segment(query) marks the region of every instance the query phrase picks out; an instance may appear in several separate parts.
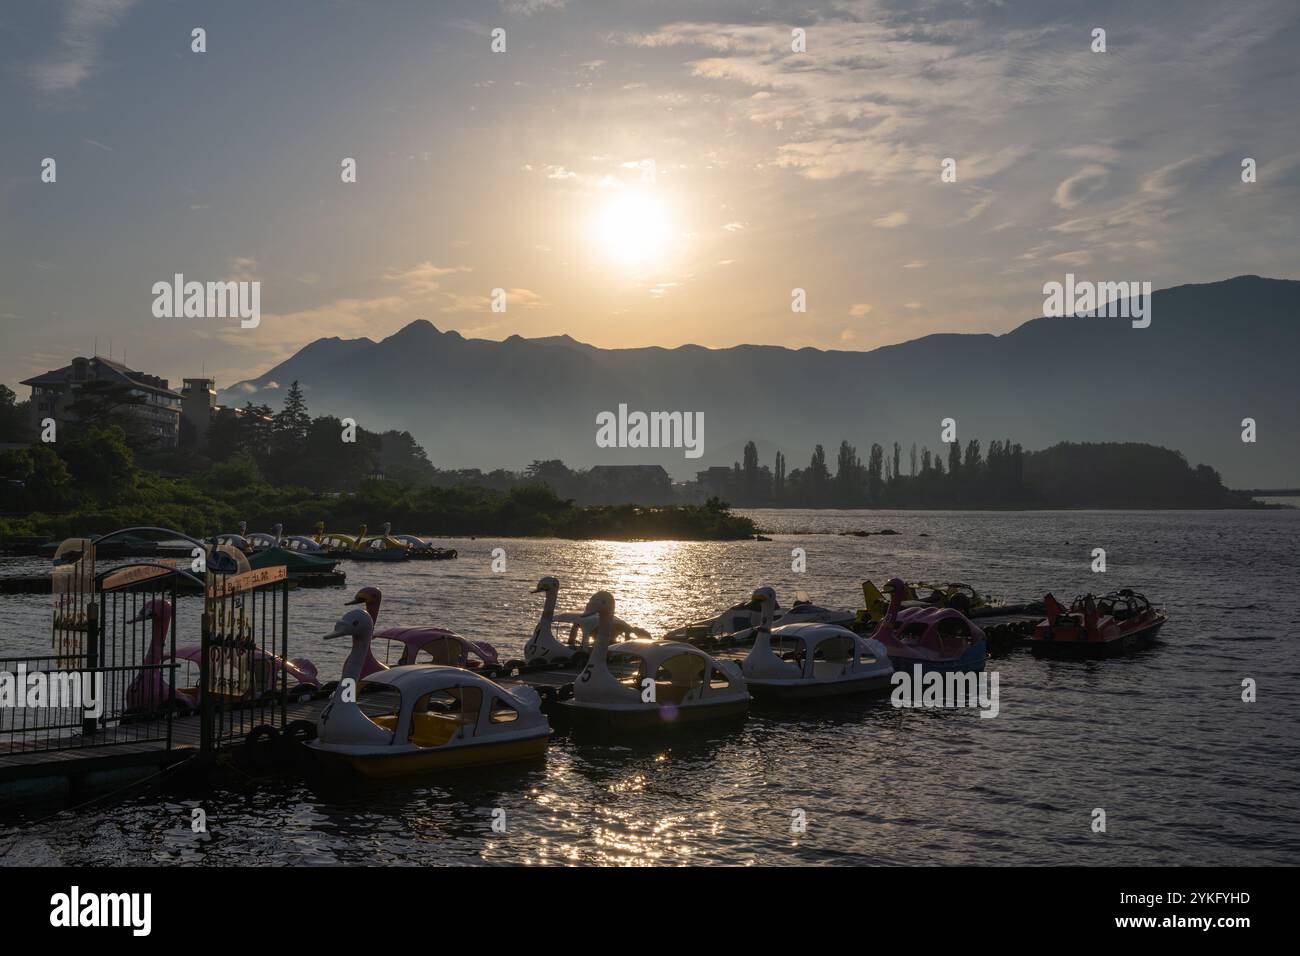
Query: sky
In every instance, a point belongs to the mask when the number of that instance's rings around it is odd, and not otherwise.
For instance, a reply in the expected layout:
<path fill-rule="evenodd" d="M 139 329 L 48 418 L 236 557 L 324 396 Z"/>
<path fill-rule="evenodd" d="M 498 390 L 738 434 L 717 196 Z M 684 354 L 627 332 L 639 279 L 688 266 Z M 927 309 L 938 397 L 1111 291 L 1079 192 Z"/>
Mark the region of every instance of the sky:
<path fill-rule="evenodd" d="M 319 336 L 382 338 L 417 318 L 482 339 L 565 334 L 602 347 L 759 344 L 866 350 L 936 332 L 1005 332 L 1043 312 L 1043 283 L 1064 278 L 1149 281 L 1157 288 L 1247 274 L 1298 278 L 1296 201 L 1300 192 L 1300 6 L 1285 2 L 747 2 L 579 0 L 168 2 L 160 0 L 53 0 L 0 7 L 0 383 L 18 380 L 95 350 L 174 381 L 206 371 L 223 387 L 261 373 Z M 189 281 L 260 281 L 261 323 L 252 329 L 228 318 L 155 318 L 153 286 L 179 272 Z M 206 53 L 192 51 L 193 28 L 206 30 Z M 1242 159 L 1255 160 L 1256 182 L 1242 183 Z M 56 160 L 56 182 L 42 182 L 43 159 Z M 343 160 L 356 160 L 356 182 L 342 182 Z M 804 289 L 806 312 L 791 311 L 793 289 Z M 1094 29 L 1105 29 L 1106 52 L 1094 52 Z M 955 160 L 955 182 L 941 177 L 943 160 Z M 495 289 L 504 290 L 505 312 L 492 310 Z"/>

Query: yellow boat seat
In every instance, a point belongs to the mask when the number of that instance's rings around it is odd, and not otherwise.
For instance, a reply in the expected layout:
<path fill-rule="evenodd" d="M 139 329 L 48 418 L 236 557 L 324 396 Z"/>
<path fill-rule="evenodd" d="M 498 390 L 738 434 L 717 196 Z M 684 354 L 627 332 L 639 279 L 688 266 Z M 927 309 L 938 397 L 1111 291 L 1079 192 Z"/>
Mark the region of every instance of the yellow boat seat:
<path fill-rule="evenodd" d="M 455 736 L 464 722 L 460 717 L 430 713 L 415 713 L 412 718 L 412 732 L 410 736 L 410 742 L 420 747 L 431 748 L 445 745 Z M 397 714 L 370 717 L 373 722 L 390 733 L 396 733 Z"/>

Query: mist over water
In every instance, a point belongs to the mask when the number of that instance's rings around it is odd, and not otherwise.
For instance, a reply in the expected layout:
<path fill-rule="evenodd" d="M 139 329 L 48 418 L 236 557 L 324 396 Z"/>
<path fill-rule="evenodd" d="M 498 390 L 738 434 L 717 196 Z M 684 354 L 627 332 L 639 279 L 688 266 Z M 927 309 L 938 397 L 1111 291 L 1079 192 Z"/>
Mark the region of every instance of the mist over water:
<path fill-rule="evenodd" d="M 237 792 L 147 793 L 90 806 L 29 827 L 12 816 L 0 824 L 0 852 L 47 853 L 66 864 L 173 863 L 692 863 L 1283 864 L 1300 854 L 1300 749 L 1295 736 L 1300 512 L 924 512 L 754 511 L 772 542 L 630 543 L 503 539 L 454 540 L 459 560 L 391 565 L 344 562 L 348 587 L 292 593 L 290 654 L 314 659 L 326 677 L 337 676 L 347 647 L 322 640 L 357 587 L 377 584 L 385 594 L 379 625 L 438 624 L 495 645 L 504 659 L 520 656 L 542 605 L 529 590 L 543 574 L 561 579 L 560 610 L 577 610 L 596 589 L 615 593 L 620 617 L 657 633 L 735 602 L 763 583 L 776 587 L 783 607 L 800 587 L 823 605 L 858 607 L 863 578 L 962 581 L 1010 601 L 1134 586 L 1171 615 L 1153 649 L 1097 662 L 1044 661 L 1021 651 L 988 662 L 1000 675 L 1001 715 L 981 720 L 977 711 L 894 710 L 886 698 L 784 710 L 756 710 L 740 725 L 670 738 L 595 744 L 556 737 L 544 762 L 324 791 L 302 782 L 251 783 Z M 0 598 L 0 646 L 8 653 L 43 653 L 49 641 L 49 596 L 9 595 Z M 178 645 L 197 641 L 199 601 L 180 598 Z M 207 810 L 209 834 L 190 833 L 190 808 Z M 0 561 L 1 573 L 46 566 L 27 558 Z M 791 548 L 807 549 L 807 574 L 791 573 Z M 1090 573 L 1091 550 L 1106 548 L 1108 573 Z M 1091 833 L 1091 812 L 1099 806 L 1107 812 L 1108 833 Z M 1258 702 L 1241 702 L 1241 680 L 1258 682 Z M 492 809 L 506 809 L 508 832 L 491 832 Z M 505 548 L 507 572 L 491 572 L 491 551 Z M 842 537 L 837 532 L 887 529 L 897 536 Z M 807 812 L 807 832 L 790 833 L 795 809 Z M 44 806 L 29 812 L 29 822 L 53 812 Z"/>

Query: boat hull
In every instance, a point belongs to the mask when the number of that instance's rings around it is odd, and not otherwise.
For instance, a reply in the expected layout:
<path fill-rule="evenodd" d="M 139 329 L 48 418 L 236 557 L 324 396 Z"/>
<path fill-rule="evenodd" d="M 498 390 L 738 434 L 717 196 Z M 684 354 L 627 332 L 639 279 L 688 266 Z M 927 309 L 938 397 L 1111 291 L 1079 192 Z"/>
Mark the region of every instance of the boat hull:
<path fill-rule="evenodd" d="M 983 642 L 963 653 L 959 658 L 944 660 L 936 660 L 909 656 L 906 651 L 887 644 L 889 657 L 897 671 L 910 671 L 915 665 L 920 665 L 924 671 L 945 673 L 950 672 L 979 672 L 984 670 L 987 658 L 987 645 Z"/>
<path fill-rule="evenodd" d="M 549 743 L 549 732 L 530 738 L 489 742 L 395 753 L 355 754 L 326 749 L 319 745 L 310 747 L 322 766 L 329 770 L 347 772 L 371 779 L 382 779 L 529 760 L 544 756 Z"/>
<path fill-rule="evenodd" d="M 742 699 L 682 707 L 669 705 L 631 709 L 606 709 L 584 706 L 571 700 L 559 701 L 552 714 L 570 723 L 575 729 L 596 730 L 643 730 L 670 729 L 744 717 L 748 710 L 749 700 L 747 696 Z"/>
<path fill-rule="evenodd" d="M 832 698 L 845 696 L 889 692 L 893 673 L 868 675 L 856 678 L 831 681 L 815 681 L 765 682 L 748 680 L 746 685 L 752 697 L 761 703 L 780 703 Z"/>
<path fill-rule="evenodd" d="M 1163 618 L 1151 622 L 1137 629 L 1122 634 L 1111 640 L 1062 640 L 1042 638 L 1036 635 L 1029 642 L 1032 652 L 1037 656 L 1063 658 L 1104 658 L 1118 656 L 1150 645 L 1156 638 L 1158 632 L 1165 622 Z"/>

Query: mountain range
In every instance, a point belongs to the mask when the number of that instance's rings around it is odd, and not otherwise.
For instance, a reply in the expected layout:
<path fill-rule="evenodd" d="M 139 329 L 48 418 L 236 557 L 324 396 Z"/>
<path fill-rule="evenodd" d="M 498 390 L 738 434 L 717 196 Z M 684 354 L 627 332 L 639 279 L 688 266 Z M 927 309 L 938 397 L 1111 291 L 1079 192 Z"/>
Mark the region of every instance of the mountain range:
<path fill-rule="evenodd" d="M 791 469 L 805 466 L 815 444 L 822 443 L 832 464 L 841 438 L 851 441 L 864 459 L 871 443 L 903 443 L 940 448 L 941 420 L 955 419 L 958 440 L 1010 438 L 1033 450 L 1062 441 L 1141 441 L 1181 450 L 1192 464 L 1209 463 L 1234 487 L 1300 486 L 1300 281 L 1244 277 L 1155 291 L 1149 328 L 1133 328 L 1128 318 L 1038 317 L 1005 334 L 936 334 L 865 352 L 762 346 L 601 349 L 568 337 L 471 339 L 417 320 L 383 340 L 321 338 L 256 378 L 234 384 L 219 396 L 225 404 L 264 403 L 277 408 L 290 381 L 301 382 L 312 413 L 351 417 L 369 430 L 409 429 L 439 468 L 521 468 L 534 459 L 561 459 L 570 466 L 658 462 L 677 478 L 740 459 L 744 442 L 755 439 L 765 465 L 781 449 Z M 704 413 L 703 455 L 687 459 L 681 449 L 601 448 L 596 443 L 598 413 L 617 411 L 621 403 L 630 410 Z M 1242 442 L 1244 418 L 1256 420 L 1257 442 Z"/>

